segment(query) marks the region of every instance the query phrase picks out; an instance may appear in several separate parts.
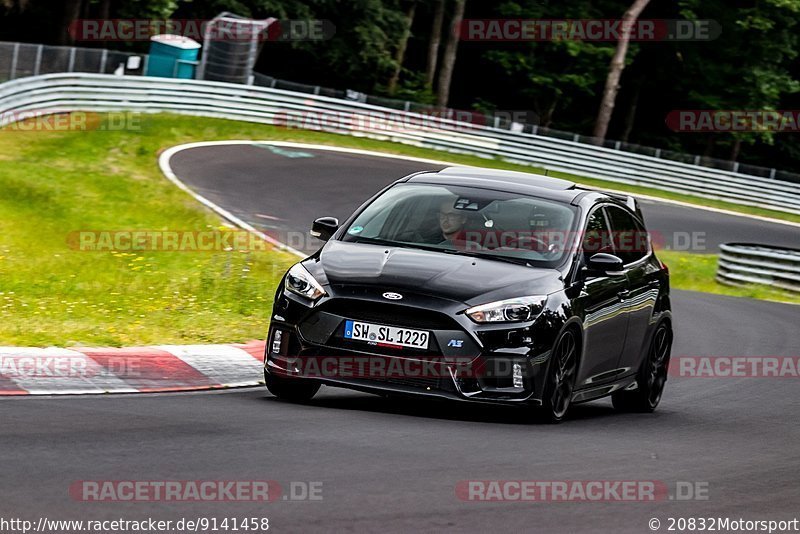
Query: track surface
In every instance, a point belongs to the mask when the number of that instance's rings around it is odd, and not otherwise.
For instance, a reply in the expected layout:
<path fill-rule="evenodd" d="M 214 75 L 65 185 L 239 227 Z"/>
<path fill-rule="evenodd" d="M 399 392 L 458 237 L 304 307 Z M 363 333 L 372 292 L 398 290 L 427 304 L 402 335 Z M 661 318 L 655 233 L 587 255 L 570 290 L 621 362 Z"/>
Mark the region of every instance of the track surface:
<path fill-rule="evenodd" d="M 375 192 L 397 179 L 416 171 L 443 168 L 434 164 L 315 150 L 283 148 L 276 151 L 263 146 L 231 145 L 190 149 L 179 152 L 171 159 L 171 166 L 179 178 L 196 192 L 266 232 L 272 232 L 296 248 L 310 252 L 318 248 L 319 242 L 304 239 L 312 221 L 319 216 L 329 215 L 344 219 Z M 691 252 L 717 252 L 719 243 L 734 242 L 749 242 L 795 247 L 800 240 L 800 228 L 665 203 L 642 201 L 642 208 L 650 231 L 659 234 L 668 247 Z M 314 156 L 292 158 L 282 154 L 295 155 L 299 152 Z M 287 238 L 287 231 L 301 231 Z"/>
<path fill-rule="evenodd" d="M 75 519 L 178 519 L 182 517 L 269 517 L 273 531 L 458 531 L 521 530 L 539 532 L 649 532 L 649 518 L 659 518 L 665 532 L 668 517 L 719 516 L 754 519 L 790 519 L 797 513 L 800 427 L 795 423 L 800 405 L 797 379 L 670 378 L 661 407 L 654 415 L 617 414 L 606 400 L 576 407 L 572 420 L 558 426 L 522 425 L 515 410 L 380 398 L 324 388 L 311 405 L 289 405 L 260 390 L 207 394 L 81 398 L 2 399 L 1 407 L 0 517 Z M 199 192 L 255 223 L 254 213 L 283 217 L 287 229 L 293 220 L 306 222 L 321 213 L 341 216 L 380 185 L 419 167 L 419 163 L 369 159 L 356 163 L 351 156 L 340 155 L 282 161 L 263 148 L 194 149 L 173 159 L 175 172 Z M 676 339 L 672 355 L 798 355 L 800 307 L 675 291 Z M 226 503 L 88 503 L 72 500 L 66 490 L 77 480 L 256 480 L 323 482 L 322 502 Z M 679 481 L 708 483 L 708 501 L 641 503 L 483 503 L 459 501 L 454 492 L 457 482 L 470 479 L 583 480 L 660 480 L 672 487 Z M 336 181 L 344 174 L 354 174 L 352 188 Z M 322 181 L 307 165 L 317 166 L 331 177 Z M 719 219 L 717 214 L 699 213 L 697 217 Z M 707 229 L 699 223 L 689 231 Z"/>

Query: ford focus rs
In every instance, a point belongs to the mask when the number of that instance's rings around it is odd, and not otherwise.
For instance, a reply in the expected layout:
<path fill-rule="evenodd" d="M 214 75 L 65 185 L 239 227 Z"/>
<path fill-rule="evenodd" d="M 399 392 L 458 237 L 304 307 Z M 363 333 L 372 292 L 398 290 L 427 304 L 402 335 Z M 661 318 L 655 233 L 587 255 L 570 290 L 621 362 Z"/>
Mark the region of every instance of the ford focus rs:
<path fill-rule="evenodd" d="M 418 395 L 472 402 L 523 405 L 543 421 L 562 421 L 571 405 L 611 395 L 616 409 L 651 413 L 659 403 L 666 383 L 672 339 L 668 268 L 656 258 L 640 210 L 632 198 L 579 188 L 568 181 L 516 172 L 454 167 L 437 172 L 420 172 L 399 180 L 370 199 L 342 224 L 332 216 L 314 220 L 311 234 L 326 242 L 320 250 L 288 270 L 275 296 L 264 365 L 266 387 L 277 397 L 299 401 L 311 400 L 322 384 L 387 395 Z"/>

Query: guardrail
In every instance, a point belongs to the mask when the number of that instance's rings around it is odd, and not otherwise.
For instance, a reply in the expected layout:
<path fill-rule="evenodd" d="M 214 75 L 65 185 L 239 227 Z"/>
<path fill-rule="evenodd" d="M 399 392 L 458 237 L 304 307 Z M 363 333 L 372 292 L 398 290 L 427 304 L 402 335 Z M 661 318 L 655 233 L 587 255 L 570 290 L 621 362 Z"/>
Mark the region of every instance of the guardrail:
<path fill-rule="evenodd" d="M 732 285 L 753 284 L 760 284 L 800 293 L 800 250 L 751 244 L 721 244 L 717 277 L 718 282 Z"/>
<path fill-rule="evenodd" d="M 77 73 L 28 77 L 0 84 L 0 126 L 16 121 L 22 112 L 75 111 L 118 111 L 165 112 L 221 118 L 324 131 L 382 139 L 439 150 L 491 158 L 630 185 L 639 185 L 667 191 L 796 214 L 800 214 L 800 184 L 740 174 L 521 132 L 516 132 L 409 112 L 404 112 L 363 103 L 270 88 L 217 82 Z"/>

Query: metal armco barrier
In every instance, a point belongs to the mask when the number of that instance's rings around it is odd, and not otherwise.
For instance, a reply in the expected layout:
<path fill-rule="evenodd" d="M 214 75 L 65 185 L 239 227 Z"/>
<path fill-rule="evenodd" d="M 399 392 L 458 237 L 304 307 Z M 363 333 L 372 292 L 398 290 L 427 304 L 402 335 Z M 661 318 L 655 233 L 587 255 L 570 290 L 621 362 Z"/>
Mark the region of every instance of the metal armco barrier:
<path fill-rule="evenodd" d="M 748 284 L 760 284 L 796 292 L 800 292 L 800 249 L 793 249 L 765 246 L 753 244 L 722 244 L 717 275 L 718 282 L 735 285 Z"/>
<path fill-rule="evenodd" d="M 77 111 L 113 111 L 166 112 L 245 121 L 377 138 L 438 150 L 491 158 L 630 185 L 640 185 L 662 190 L 796 214 L 800 214 L 800 184 L 740 174 L 569 141 L 389 109 L 358 102 L 263 87 L 204 81 L 75 73 L 27 77 L 0 84 L 0 126 L 19 120 L 20 112 Z"/>

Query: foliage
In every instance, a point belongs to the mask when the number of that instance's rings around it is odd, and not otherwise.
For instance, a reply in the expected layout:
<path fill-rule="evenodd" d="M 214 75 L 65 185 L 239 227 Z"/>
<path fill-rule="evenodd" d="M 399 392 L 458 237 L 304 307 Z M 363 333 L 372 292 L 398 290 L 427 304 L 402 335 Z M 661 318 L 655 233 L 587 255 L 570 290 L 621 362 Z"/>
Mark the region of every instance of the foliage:
<path fill-rule="evenodd" d="M 800 0 L 678 0 L 674 2 L 650 2 L 641 18 L 692 21 L 711 19 L 723 30 L 715 40 L 634 42 L 629 51 L 608 135 L 612 139 L 720 158 L 736 157 L 739 161 L 800 171 L 798 136 L 764 131 L 751 133 L 674 133 L 664 125 L 670 111 L 688 109 L 753 110 L 800 109 L 800 76 L 798 72 Z M 418 3 L 396 97 L 423 103 L 434 102 L 437 88 L 427 88 L 423 82 L 436 0 L 69 0 L 81 4 L 81 17 L 95 17 L 110 5 L 110 18 L 147 18 L 208 19 L 224 11 L 255 18 L 324 19 L 336 25 L 335 37 L 324 41 L 264 42 L 256 71 L 296 82 L 384 95 L 388 78 L 397 69 L 396 51 L 402 39 L 406 12 L 411 2 Z M 614 42 L 563 41 L 529 42 L 460 42 L 450 94 L 451 106 L 462 109 L 532 110 L 538 116 L 540 125 L 587 135 L 591 134 L 614 47 Z M 467 0 L 466 19 L 520 18 L 525 19 L 619 19 L 632 0 L 499 0 L 492 2 Z M 5 0 L 0 6 L 0 40 L 54 43 L 63 32 L 64 4 L 40 0 Z M 95 45 L 145 50 L 146 43 L 110 43 Z M 445 0 L 445 33 L 454 10 L 455 0 Z"/>

